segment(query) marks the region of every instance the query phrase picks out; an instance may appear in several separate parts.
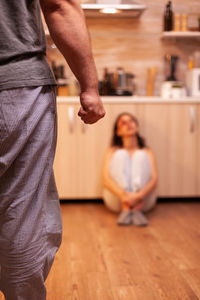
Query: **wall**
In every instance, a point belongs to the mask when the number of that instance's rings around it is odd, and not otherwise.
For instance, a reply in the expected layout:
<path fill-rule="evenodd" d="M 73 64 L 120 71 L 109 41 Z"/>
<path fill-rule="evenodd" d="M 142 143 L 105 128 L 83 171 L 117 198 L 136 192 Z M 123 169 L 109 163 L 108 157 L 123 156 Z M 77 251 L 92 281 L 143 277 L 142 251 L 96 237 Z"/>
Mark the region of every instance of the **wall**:
<path fill-rule="evenodd" d="M 164 78 L 164 60 L 163 58 L 166 53 L 175 54 L 180 57 L 178 66 L 177 79 L 184 81 L 187 67 L 188 56 L 192 54 L 195 50 L 200 50 L 200 39 L 184 40 L 175 41 L 171 40 L 162 40 L 160 36 L 162 29 L 162 21 L 164 9 L 166 1 L 160 0 L 142 0 L 148 7 L 146 11 L 140 17 L 135 19 L 131 18 L 121 19 L 117 18 L 113 19 L 109 18 L 88 18 L 87 23 L 91 38 L 92 48 L 100 80 L 103 74 L 103 67 L 108 67 L 110 71 L 114 71 L 116 67 L 123 66 L 126 71 L 130 71 L 136 75 L 137 95 L 146 95 L 147 68 L 157 65 L 157 72 L 155 86 L 155 95 L 159 95 L 160 91 L 160 86 Z M 193 15 L 200 14 L 200 0 L 177 0 L 173 2 L 174 13 L 187 13 Z M 51 57 L 55 59 L 60 63 L 64 60 L 56 50 L 50 50 L 49 53 Z M 69 75 L 70 73 L 67 69 Z"/>

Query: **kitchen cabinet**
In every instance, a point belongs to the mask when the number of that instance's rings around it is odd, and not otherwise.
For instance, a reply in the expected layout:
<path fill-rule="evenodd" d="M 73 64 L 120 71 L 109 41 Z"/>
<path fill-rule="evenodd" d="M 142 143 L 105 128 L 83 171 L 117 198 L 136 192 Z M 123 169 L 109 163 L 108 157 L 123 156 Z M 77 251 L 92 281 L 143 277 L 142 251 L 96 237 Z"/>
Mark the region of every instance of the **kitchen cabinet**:
<path fill-rule="evenodd" d="M 200 133 L 196 127 L 196 117 L 199 107 L 196 105 L 187 105 L 177 106 L 170 107 L 169 116 L 171 124 L 170 127 L 170 136 L 171 140 L 170 145 L 170 155 L 169 160 L 170 166 L 174 165 L 174 171 L 171 167 L 168 171 L 169 195 L 186 196 L 196 196 L 198 193 L 198 175 L 199 171 L 197 167 L 198 161 L 198 138 Z"/>
<path fill-rule="evenodd" d="M 200 131 L 198 130 L 195 118 L 199 109 L 199 105 L 193 104 L 152 104 L 148 105 L 142 105 L 140 109 L 140 113 L 139 117 L 142 128 L 142 133 L 147 139 L 147 143 L 152 149 L 155 154 L 158 166 L 159 176 L 159 181 L 158 192 L 159 196 L 167 197 L 172 196 L 196 196 L 199 194 L 198 187 L 198 176 L 199 170 L 197 166 L 198 159 L 198 138 Z"/>
<path fill-rule="evenodd" d="M 57 147 L 54 165 L 55 176 L 60 198 L 68 198 L 72 199 L 81 198 L 101 198 L 101 170 L 103 154 L 107 145 L 103 140 L 108 140 L 109 132 L 106 127 L 106 123 L 101 120 L 92 126 L 86 125 L 79 119 L 77 115 L 80 105 L 78 104 L 71 104 L 61 103 L 57 105 L 58 115 L 58 138 Z"/>
<path fill-rule="evenodd" d="M 122 103 L 118 101 L 114 102 L 103 102 L 106 109 L 106 116 L 96 124 L 90 125 L 86 125 L 76 116 L 80 105 L 77 103 L 58 103 L 58 141 L 54 167 L 60 199 L 66 199 L 101 198 L 102 194 L 101 175 L 103 156 L 107 148 L 110 144 L 114 121 L 119 113 L 127 111 L 132 113 L 138 118 L 140 125 L 140 131 L 155 154 L 157 162 L 159 174 L 159 179 L 158 194 L 160 197 L 191 196 L 196 196 L 200 195 L 200 159 L 198 153 L 200 153 L 200 142 L 198 137 L 200 136 L 200 104 L 198 103 L 156 102 L 128 102 Z"/>

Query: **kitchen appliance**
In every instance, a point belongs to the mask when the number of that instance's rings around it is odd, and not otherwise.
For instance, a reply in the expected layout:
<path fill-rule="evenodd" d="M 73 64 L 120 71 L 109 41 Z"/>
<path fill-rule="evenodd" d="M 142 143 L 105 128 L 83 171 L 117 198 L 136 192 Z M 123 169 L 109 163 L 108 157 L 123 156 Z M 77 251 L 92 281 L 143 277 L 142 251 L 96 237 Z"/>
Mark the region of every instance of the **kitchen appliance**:
<path fill-rule="evenodd" d="M 129 96 L 133 95 L 135 91 L 134 74 L 130 73 L 126 73 L 122 67 L 118 67 L 116 71 L 113 73 L 109 73 L 107 68 L 104 69 L 104 74 L 103 79 L 99 84 L 99 89 L 100 95 L 119 96 Z"/>
<path fill-rule="evenodd" d="M 165 60 L 165 69 L 166 81 L 177 81 L 177 79 L 175 75 L 177 62 L 178 60 L 178 56 L 174 55 L 167 54 L 167 56 L 166 54 L 164 58 Z"/>
<path fill-rule="evenodd" d="M 161 91 L 161 97 L 165 99 L 169 99 L 169 98 L 173 99 L 177 99 L 181 100 L 181 98 L 186 96 L 186 90 L 182 83 L 178 81 L 166 81 L 162 84 Z"/>
<path fill-rule="evenodd" d="M 164 56 L 165 62 L 165 75 L 166 79 L 163 83 L 161 87 L 161 96 L 164 98 L 176 98 L 174 99 L 180 98 L 186 96 L 186 90 L 185 88 L 181 82 L 177 80 L 175 73 L 176 73 L 176 69 L 178 58 L 178 56 L 169 54 L 168 54 Z"/>
<path fill-rule="evenodd" d="M 187 71 L 186 78 L 186 84 L 189 96 L 200 96 L 200 68 L 194 68 L 192 69 Z"/>
<path fill-rule="evenodd" d="M 118 67 L 115 73 L 113 74 L 112 79 L 112 88 L 113 86 L 114 95 L 119 96 L 130 96 L 134 94 L 135 89 L 135 85 L 133 80 L 135 76 L 131 73 L 126 73 L 122 67 Z"/>

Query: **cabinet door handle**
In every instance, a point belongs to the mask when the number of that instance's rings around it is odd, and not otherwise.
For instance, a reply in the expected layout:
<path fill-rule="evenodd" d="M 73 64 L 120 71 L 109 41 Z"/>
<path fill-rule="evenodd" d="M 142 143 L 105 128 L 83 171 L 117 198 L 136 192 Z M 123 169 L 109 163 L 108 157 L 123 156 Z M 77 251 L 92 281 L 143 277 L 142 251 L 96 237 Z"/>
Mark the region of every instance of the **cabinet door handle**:
<path fill-rule="evenodd" d="M 195 131 L 195 107 L 194 106 L 190 106 L 190 131 L 191 133 Z"/>
<path fill-rule="evenodd" d="M 68 114 L 69 128 L 70 133 L 73 133 L 75 128 L 75 111 L 73 106 L 69 106 L 68 110 Z"/>

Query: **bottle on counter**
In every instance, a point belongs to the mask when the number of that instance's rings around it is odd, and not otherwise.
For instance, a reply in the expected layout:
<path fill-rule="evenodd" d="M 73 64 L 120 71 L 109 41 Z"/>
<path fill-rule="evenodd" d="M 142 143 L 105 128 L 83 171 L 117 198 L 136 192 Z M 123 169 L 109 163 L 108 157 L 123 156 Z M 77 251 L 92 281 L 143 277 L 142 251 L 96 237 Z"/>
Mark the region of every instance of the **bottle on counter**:
<path fill-rule="evenodd" d="M 174 17 L 172 9 L 172 3 L 171 1 L 167 1 L 169 2 L 167 3 L 164 15 L 164 31 L 172 31 L 174 27 Z"/>
<path fill-rule="evenodd" d="M 188 69 L 191 70 L 194 68 L 194 61 L 192 56 L 189 56 L 188 63 Z"/>
<path fill-rule="evenodd" d="M 110 73 L 108 73 L 108 68 L 104 68 L 104 72 L 102 84 L 101 90 L 102 88 L 102 95 L 107 96 L 112 94 L 111 91 L 111 86 Z"/>
<path fill-rule="evenodd" d="M 154 91 L 155 79 L 157 71 L 157 67 L 155 66 L 152 67 L 147 69 L 147 96 L 154 96 Z"/>

